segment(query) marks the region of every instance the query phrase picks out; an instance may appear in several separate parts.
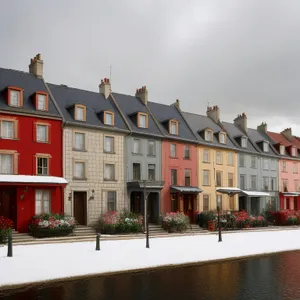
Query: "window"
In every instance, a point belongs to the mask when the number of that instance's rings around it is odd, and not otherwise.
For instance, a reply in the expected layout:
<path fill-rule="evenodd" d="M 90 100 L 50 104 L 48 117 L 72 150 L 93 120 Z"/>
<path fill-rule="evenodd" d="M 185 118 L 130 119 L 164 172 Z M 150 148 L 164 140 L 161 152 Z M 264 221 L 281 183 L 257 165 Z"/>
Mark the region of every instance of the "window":
<path fill-rule="evenodd" d="M 256 184 L 257 186 L 256 181 L 257 183 L 256 175 L 251 175 L 251 188 L 252 190 L 256 190 Z"/>
<path fill-rule="evenodd" d="M 275 159 L 271 159 L 271 170 L 276 170 L 276 160 Z"/>
<path fill-rule="evenodd" d="M 293 157 L 297 156 L 297 152 L 295 147 L 292 147 L 291 150 L 291 154 Z"/>
<path fill-rule="evenodd" d="M 276 189 L 276 178 L 272 177 L 271 180 L 271 191 L 275 191 Z"/>
<path fill-rule="evenodd" d="M 210 130 L 206 130 L 205 133 L 205 140 L 208 141 L 212 141 L 212 131 Z"/>
<path fill-rule="evenodd" d="M 288 192 L 288 180 L 287 179 L 283 179 L 282 182 L 282 188 L 283 192 Z"/>
<path fill-rule="evenodd" d="M 184 151 L 184 159 L 190 159 L 190 146 L 186 145 L 185 144 Z"/>
<path fill-rule="evenodd" d="M 209 195 L 203 195 L 203 211 L 209 211 Z"/>
<path fill-rule="evenodd" d="M 13 174 L 13 155 L 9 154 L 0 154 L 0 174 Z"/>
<path fill-rule="evenodd" d="M 116 211 L 116 191 L 107 191 L 107 210 L 110 211 Z"/>
<path fill-rule="evenodd" d="M 171 172 L 171 185 L 177 185 L 177 171 L 176 169 L 172 169 Z"/>
<path fill-rule="evenodd" d="M 293 163 L 293 173 L 296 174 L 298 173 L 298 163 Z"/>
<path fill-rule="evenodd" d="M 83 133 L 75 132 L 74 135 L 74 149 L 77 150 L 81 150 L 81 151 L 85 150 L 85 134 Z"/>
<path fill-rule="evenodd" d="M 228 173 L 228 187 L 233 187 L 234 186 L 233 173 Z"/>
<path fill-rule="evenodd" d="M 263 150 L 264 152 L 268 152 L 269 150 L 269 146 L 268 142 L 263 142 Z"/>
<path fill-rule="evenodd" d="M 300 185 L 299 184 L 299 180 L 295 180 L 294 182 L 295 186 L 295 191 L 298 192 L 299 192 Z"/>
<path fill-rule="evenodd" d="M 140 141 L 139 139 L 134 139 L 133 142 L 133 153 L 138 154 L 142 153 L 141 152 Z"/>
<path fill-rule="evenodd" d="M 47 94 L 37 93 L 36 104 L 36 109 L 42 111 L 47 111 L 48 109 L 48 96 Z"/>
<path fill-rule="evenodd" d="M 148 180 L 151 181 L 155 181 L 155 164 L 148 164 Z"/>
<path fill-rule="evenodd" d="M 263 159 L 264 166 L 264 170 L 269 170 L 269 159 Z"/>
<path fill-rule="evenodd" d="M 208 170 L 203 170 L 203 185 L 210 185 L 210 171 Z"/>
<path fill-rule="evenodd" d="M 221 132 L 220 134 L 219 132 L 219 143 L 224 144 L 226 144 L 226 133 Z"/>
<path fill-rule="evenodd" d="M 285 146 L 284 145 L 280 145 L 280 154 L 283 155 L 285 154 Z"/>
<path fill-rule="evenodd" d="M 256 169 L 257 167 L 257 160 L 255 156 L 251 156 L 251 168 Z"/>
<path fill-rule="evenodd" d="M 177 157 L 176 148 L 176 144 L 170 144 L 170 157 L 175 158 Z"/>
<path fill-rule="evenodd" d="M 104 171 L 104 180 L 109 181 L 115 180 L 115 165 L 113 164 L 105 164 Z"/>
<path fill-rule="evenodd" d="M 74 167 L 74 178 L 77 179 L 84 179 L 85 177 L 85 163 L 83 162 L 75 162 Z"/>
<path fill-rule="evenodd" d="M 136 181 L 141 180 L 141 170 L 140 163 L 133 163 L 133 180 Z"/>
<path fill-rule="evenodd" d="M 169 125 L 169 133 L 173 135 L 178 135 L 178 122 L 175 120 L 170 120 Z"/>
<path fill-rule="evenodd" d="M 268 191 L 269 189 L 269 177 L 263 177 L 263 190 Z"/>
<path fill-rule="evenodd" d="M 40 214 L 50 213 L 51 212 L 50 205 L 50 191 L 48 190 L 36 190 L 35 197 L 35 214 L 39 215 Z"/>
<path fill-rule="evenodd" d="M 145 113 L 138 113 L 138 127 L 141 128 L 148 128 L 148 115 Z"/>
<path fill-rule="evenodd" d="M 156 154 L 156 145 L 155 141 L 151 140 L 149 140 L 148 143 L 148 155 L 151 156 L 155 156 Z"/>
<path fill-rule="evenodd" d="M 244 154 L 239 154 L 239 166 L 241 167 L 245 167 L 245 158 Z"/>
<path fill-rule="evenodd" d="M 287 162 L 286 161 L 282 161 L 282 172 L 287 172 Z"/>
<path fill-rule="evenodd" d="M 6 139 L 11 139 L 15 138 L 15 122 L 13 121 L 1 120 L 0 123 L 1 134 L 0 137 Z"/>
<path fill-rule="evenodd" d="M 218 164 L 222 164 L 222 152 L 220 151 L 216 151 L 216 163 Z"/>
<path fill-rule="evenodd" d="M 18 107 L 22 107 L 23 103 L 23 90 L 19 88 L 8 88 L 8 105 L 11 106 Z"/>
<path fill-rule="evenodd" d="M 217 195 L 217 208 L 218 206 L 221 211 L 222 209 L 222 195 Z"/>
<path fill-rule="evenodd" d="M 216 171 L 216 186 L 221 187 L 222 185 L 222 172 L 220 171 Z"/>
<path fill-rule="evenodd" d="M 36 140 L 39 142 L 48 142 L 48 125 L 38 125 L 37 123 L 36 128 Z"/>
<path fill-rule="evenodd" d="M 75 120 L 80 121 L 86 121 L 86 107 L 82 105 L 75 105 Z"/>
<path fill-rule="evenodd" d="M 241 146 L 242 148 L 246 148 L 247 146 L 247 138 L 246 137 L 242 137 L 241 140 Z"/>
<path fill-rule="evenodd" d="M 189 169 L 185 169 L 185 186 L 191 186 L 191 171 Z"/>
<path fill-rule="evenodd" d="M 244 190 L 245 188 L 246 190 L 246 175 L 240 175 L 240 189 Z"/>
<path fill-rule="evenodd" d="M 209 154 L 209 150 L 208 149 L 204 149 L 203 152 L 203 162 L 209 162 L 210 160 Z"/>
<path fill-rule="evenodd" d="M 109 136 L 105 136 L 104 152 L 111 153 L 115 152 L 114 151 L 114 137 Z"/>
<path fill-rule="evenodd" d="M 107 125 L 114 126 L 114 113 L 112 112 L 105 111 L 104 114 L 104 124 Z"/>
<path fill-rule="evenodd" d="M 229 165 L 233 165 L 233 153 L 232 152 L 228 152 L 227 156 L 228 160 L 227 158 L 227 164 Z"/>
<path fill-rule="evenodd" d="M 37 157 L 37 175 L 49 175 L 49 158 L 47 157 Z"/>
<path fill-rule="evenodd" d="M 178 206 L 176 196 L 175 194 L 171 194 L 171 211 L 174 212 L 178 211 Z"/>

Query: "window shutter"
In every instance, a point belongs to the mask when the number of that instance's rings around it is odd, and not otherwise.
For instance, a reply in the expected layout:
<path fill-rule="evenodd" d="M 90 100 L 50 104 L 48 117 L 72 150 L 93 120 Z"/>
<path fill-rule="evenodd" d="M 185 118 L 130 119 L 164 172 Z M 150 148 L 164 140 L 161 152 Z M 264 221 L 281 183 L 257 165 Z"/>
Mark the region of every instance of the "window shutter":
<path fill-rule="evenodd" d="M 17 139 L 19 135 L 18 133 L 20 132 L 18 132 L 19 128 L 19 122 L 20 121 L 16 120 L 14 122 L 14 138 Z"/>
<path fill-rule="evenodd" d="M 51 130 L 51 125 L 49 125 L 47 126 L 48 132 L 48 142 L 51 143 L 51 137 L 52 139 Z"/>
<path fill-rule="evenodd" d="M 18 165 L 19 161 L 18 157 L 19 155 L 20 154 L 17 153 L 13 154 L 13 174 L 16 175 L 18 174 Z"/>
<path fill-rule="evenodd" d="M 33 161 L 32 162 L 33 166 L 32 173 L 33 175 L 37 175 L 37 156 L 35 155 L 33 155 Z"/>
<path fill-rule="evenodd" d="M 37 124 L 35 121 L 33 124 L 33 141 L 36 141 L 37 132 L 36 134 L 37 128 Z"/>

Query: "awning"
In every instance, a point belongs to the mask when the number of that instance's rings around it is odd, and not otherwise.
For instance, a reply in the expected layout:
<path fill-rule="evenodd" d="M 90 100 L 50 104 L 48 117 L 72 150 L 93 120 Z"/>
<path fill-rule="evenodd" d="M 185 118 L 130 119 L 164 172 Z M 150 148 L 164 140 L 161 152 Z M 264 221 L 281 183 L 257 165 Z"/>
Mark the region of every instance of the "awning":
<path fill-rule="evenodd" d="M 146 182 L 139 180 L 141 181 L 135 181 L 127 182 L 127 187 L 131 189 L 143 189 L 145 186 L 146 188 L 147 189 L 156 189 L 161 190 L 164 186 L 164 181 L 146 181 Z"/>
<path fill-rule="evenodd" d="M 0 175 L 0 184 L 6 183 L 7 184 L 14 184 L 12 183 L 19 184 L 41 184 L 60 185 L 64 185 L 68 183 L 65 179 L 61 177 L 47 176 L 40 176 L 20 175 L 2 175 L 4 174 Z"/>
<path fill-rule="evenodd" d="M 296 197 L 300 195 L 300 193 L 296 192 L 283 192 L 282 194 L 287 197 L 289 196 L 290 197 Z"/>
<path fill-rule="evenodd" d="M 217 188 L 216 191 L 223 194 L 233 195 L 238 194 L 242 192 L 243 191 L 238 188 L 232 187 L 224 187 L 222 188 Z"/>
<path fill-rule="evenodd" d="M 270 194 L 265 192 L 255 191 L 244 191 L 243 189 L 242 194 L 243 194 L 250 197 L 259 197 L 270 196 Z"/>
<path fill-rule="evenodd" d="M 187 186 L 171 186 L 171 191 L 176 192 L 188 193 L 192 193 L 197 194 L 203 192 L 203 190 L 197 187 Z"/>

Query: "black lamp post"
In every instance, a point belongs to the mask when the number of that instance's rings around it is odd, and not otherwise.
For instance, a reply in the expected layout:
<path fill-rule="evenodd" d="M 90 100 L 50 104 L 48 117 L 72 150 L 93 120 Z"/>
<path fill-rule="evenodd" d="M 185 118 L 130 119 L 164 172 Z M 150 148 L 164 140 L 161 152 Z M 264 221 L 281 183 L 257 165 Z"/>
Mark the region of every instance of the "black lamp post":
<path fill-rule="evenodd" d="M 144 209 L 144 214 L 145 222 L 144 224 L 146 232 L 146 248 L 150 248 L 149 243 L 149 221 L 147 208 L 148 198 L 146 191 L 146 186 L 147 180 L 143 180 L 144 184 L 144 204 L 145 208 Z"/>
<path fill-rule="evenodd" d="M 218 220 L 218 235 L 219 237 L 218 242 L 222 242 L 221 226 L 220 217 L 220 211 L 219 204 L 220 206 L 220 201 L 218 198 L 217 202 L 217 206 Z"/>

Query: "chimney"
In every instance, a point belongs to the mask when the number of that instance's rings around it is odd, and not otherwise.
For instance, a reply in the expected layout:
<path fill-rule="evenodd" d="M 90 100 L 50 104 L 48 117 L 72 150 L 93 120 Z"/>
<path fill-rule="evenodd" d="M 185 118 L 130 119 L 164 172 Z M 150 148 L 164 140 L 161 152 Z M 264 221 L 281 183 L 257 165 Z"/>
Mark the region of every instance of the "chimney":
<path fill-rule="evenodd" d="M 237 116 L 234 120 L 234 124 L 237 126 L 238 126 L 246 133 L 248 132 L 247 121 L 247 117 L 245 113 L 241 113 L 243 114 Z"/>
<path fill-rule="evenodd" d="M 31 61 L 29 67 L 29 71 L 30 73 L 35 75 L 36 77 L 41 78 L 43 77 L 43 61 L 40 54 L 37 54 Z"/>
<path fill-rule="evenodd" d="M 218 106 L 216 105 L 212 107 L 207 107 L 207 111 L 206 112 L 207 116 L 211 119 L 216 123 L 218 123 L 220 120 L 220 110 Z"/>
<path fill-rule="evenodd" d="M 101 82 L 99 86 L 99 90 L 100 94 L 104 95 L 104 96 L 106 100 L 109 96 L 111 92 L 111 84 L 109 79 L 108 78 L 104 78 Z"/>
<path fill-rule="evenodd" d="M 178 99 L 176 99 L 176 102 L 172 105 L 176 105 L 175 106 L 179 111 L 181 111 L 180 106 L 180 100 Z"/>
<path fill-rule="evenodd" d="M 265 133 L 267 133 L 267 123 L 266 122 L 262 122 L 261 125 L 257 126 L 257 130 L 260 132 Z"/>
<path fill-rule="evenodd" d="M 291 142 L 292 140 L 292 130 L 291 128 L 288 128 L 284 129 L 281 133 L 287 140 Z"/>
<path fill-rule="evenodd" d="M 146 86 L 141 87 L 143 88 L 137 89 L 136 88 L 136 92 L 135 96 L 139 98 L 144 104 L 145 105 L 147 105 L 148 101 L 148 91 L 146 87 Z"/>

